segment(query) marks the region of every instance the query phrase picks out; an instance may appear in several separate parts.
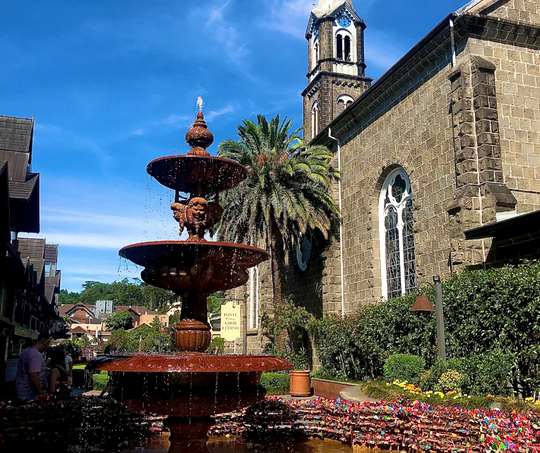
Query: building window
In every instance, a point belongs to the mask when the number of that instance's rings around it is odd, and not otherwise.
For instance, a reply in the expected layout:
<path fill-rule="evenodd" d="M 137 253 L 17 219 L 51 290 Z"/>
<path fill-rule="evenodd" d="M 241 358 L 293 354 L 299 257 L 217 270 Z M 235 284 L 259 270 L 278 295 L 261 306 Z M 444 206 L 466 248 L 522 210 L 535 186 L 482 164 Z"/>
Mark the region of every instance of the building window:
<path fill-rule="evenodd" d="M 314 69 L 317 65 L 319 61 L 320 57 L 320 47 L 318 34 L 317 36 L 313 38 L 312 52 L 311 59 L 311 68 L 309 69 Z"/>
<path fill-rule="evenodd" d="M 312 132 L 312 137 L 315 137 L 319 132 L 319 111 L 318 102 L 315 102 L 312 107 L 312 128 L 313 134 Z"/>
<path fill-rule="evenodd" d="M 412 292 L 416 289 L 416 275 L 413 218 L 413 203 L 409 178 L 404 170 L 400 168 L 393 171 L 389 174 L 384 183 L 381 191 L 379 209 L 379 222 L 380 230 L 382 288 L 384 297 L 391 299 Z"/>
<path fill-rule="evenodd" d="M 352 40 L 349 32 L 345 30 L 341 30 L 336 33 L 336 46 L 335 44 L 336 52 L 336 59 L 349 62 L 352 61 L 352 56 L 351 52 L 352 44 Z"/>
<path fill-rule="evenodd" d="M 337 98 L 337 106 L 336 111 L 337 115 L 338 115 L 343 112 L 346 108 L 350 106 L 353 102 L 354 101 L 352 97 L 348 95 L 342 95 Z"/>
<path fill-rule="evenodd" d="M 250 269 L 249 311 L 249 329 L 253 329 L 258 328 L 259 310 L 259 271 L 258 266 Z"/>

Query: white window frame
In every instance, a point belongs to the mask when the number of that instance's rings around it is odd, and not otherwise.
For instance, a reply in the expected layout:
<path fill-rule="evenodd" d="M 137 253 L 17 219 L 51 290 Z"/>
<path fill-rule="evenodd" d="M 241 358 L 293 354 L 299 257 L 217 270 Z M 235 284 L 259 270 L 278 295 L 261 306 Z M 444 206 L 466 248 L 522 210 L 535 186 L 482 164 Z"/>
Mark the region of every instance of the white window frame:
<path fill-rule="evenodd" d="M 258 319 L 259 321 L 259 270 L 258 266 L 256 267 L 250 268 L 250 281 L 249 304 L 249 329 L 257 329 L 259 324 Z"/>
<path fill-rule="evenodd" d="M 388 285 L 387 268 L 386 245 L 386 230 L 385 219 L 388 211 L 391 206 L 396 209 L 398 216 L 398 221 L 397 226 L 399 238 L 399 257 L 401 294 L 406 294 L 406 281 L 404 252 L 403 229 L 404 229 L 403 212 L 406 206 L 408 200 L 413 201 L 410 180 L 405 170 L 400 167 L 390 172 L 386 178 L 380 192 L 379 203 L 379 222 L 380 244 L 381 270 L 382 292 L 384 300 L 388 298 Z M 400 201 L 396 200 L 389 189 L 399 174 L 405 180 L 406 188 Z M 414 289 L 417 287 L 416 282 L 416 263 L 414 263 L 415 271 L 414 279 L 415 279 Z M 384 205 L 388 191 L 389 204 Z"/>
<path fill-rule="evenodd" d="M 312 111 L 311 109 L 312 117 L 312 138 L 314 138 L 319 132 L 320 117 L 318 101 L 315 101 L 312 106 Z"/>

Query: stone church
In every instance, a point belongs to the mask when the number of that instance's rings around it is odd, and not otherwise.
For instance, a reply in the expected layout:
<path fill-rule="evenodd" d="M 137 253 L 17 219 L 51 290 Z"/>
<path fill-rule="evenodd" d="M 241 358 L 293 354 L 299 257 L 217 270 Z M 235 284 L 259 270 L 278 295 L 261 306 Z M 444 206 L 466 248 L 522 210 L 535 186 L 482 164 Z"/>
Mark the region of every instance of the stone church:
<path fill-rule="evenodd" d="M 350 0 L 320 0 L 310 15 L 306 32 L 308 72 L 306 88 L 302 91 L 306 140 L 336 150 L 335 165 L 342 173 L 334 193 L 343 213 L 339 238 L 327 243 L 314 232 L 289 259 L 288 294 L 315 314 L 331 313 L 348 314 L 361 306 L 411 292 L 437 274 L 444 280 L 462 268 L 494 266 L 540 255 L 540 1 L 536 0 L 474 0 L 445 17 L 419 42 L 375 82 L 365 75 L 364 36 L 366 26 Z M 258 314 L 269 300 L 270 282 L 264 266 L 253 270 L 248 287 L 249 350 L 255 351 L 261 340 L 258 331 Z"/>

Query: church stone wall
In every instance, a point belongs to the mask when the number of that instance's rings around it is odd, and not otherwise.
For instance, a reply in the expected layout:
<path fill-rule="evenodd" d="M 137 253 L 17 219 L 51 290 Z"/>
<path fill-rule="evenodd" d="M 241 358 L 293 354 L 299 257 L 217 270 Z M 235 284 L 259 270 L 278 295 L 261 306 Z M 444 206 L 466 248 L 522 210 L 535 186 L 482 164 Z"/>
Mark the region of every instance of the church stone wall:
<path fill-rule="evenodd" d="M 540 25 L 540 3 L 536 0 L 510 0 L 506 1 L 498 1 L 481 12 L 485 14 L 502 19 L 506 19 L 514 21 L 521 21 Z"/>
<path fill-rule="evenodd" d="M 435 273 L 445 277 L 449 271 L 447 266 L 449 246 L 445 205 L 453 199 L 455 183 L 454 178 L 453 142 L 449 109 L 450 83 L 447 76 L 449 69 L 448 54 L 428 67 L 409 84 L 387 99 L 379 110 L 366 115 L 358 126 L 350 131 L 350 140 L 342 146 L 343 226 L 346 310 L 351 311 L 363 304 L 376 302 L 382 299 L 381 261 L 379 238 L 379 194 L 386 175 L 397 166 L 403 167 L 408 174 L 412 185 L 417 273 L 419 281 L 430 279 Z"/>
<path fill-rule="evenodd" d="M 536 47 L 511 45 L 496 41 L 485 41 L 472 38 L 467 45 L 470 51 L 485 58 L 495 66 L 495 83 L 497 95 L 497 108 L 499 119 L 502 172 L 505 183 L 517 200 L 516 210 L 518 214 L 540 209 L 540 48 Z"/>

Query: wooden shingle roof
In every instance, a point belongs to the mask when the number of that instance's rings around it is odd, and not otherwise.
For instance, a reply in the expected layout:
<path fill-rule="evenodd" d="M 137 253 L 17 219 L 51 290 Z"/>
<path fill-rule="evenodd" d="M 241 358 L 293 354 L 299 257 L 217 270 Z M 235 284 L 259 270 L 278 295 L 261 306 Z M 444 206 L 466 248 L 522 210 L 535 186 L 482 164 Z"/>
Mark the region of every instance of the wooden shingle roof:
<path fill-rule="evenodd" d="M 46 263 L 56 264 L 58 260 L 58 245 L 56 244 L 46 244 L 45 247 L 45 251 L 44 256 Z"/>
<path fill-rule="evenodd" d="M 34 118 L 20 118 L 5 116 L 0 116 L 0 151 L 9 151 L 30 154 L 29 163 L 31 163 L 32 142 L 34 123 Z"/>
<path fill-rule="evenodd" d="M 9 188 L 10 198 L 12 199 L 29 200 L 32 195 L 39 180 L 39 173 L 27 173 L 25 181 L 19 181 L 9 180 Z"/>
<path fill-rule="evenodd" d="M 22 260 L 28 257 L 34 259 L 43 259 L 45 251 L 45 239 L 37 238 L 18 238 L 18 250 L 20 254 Z"/>

